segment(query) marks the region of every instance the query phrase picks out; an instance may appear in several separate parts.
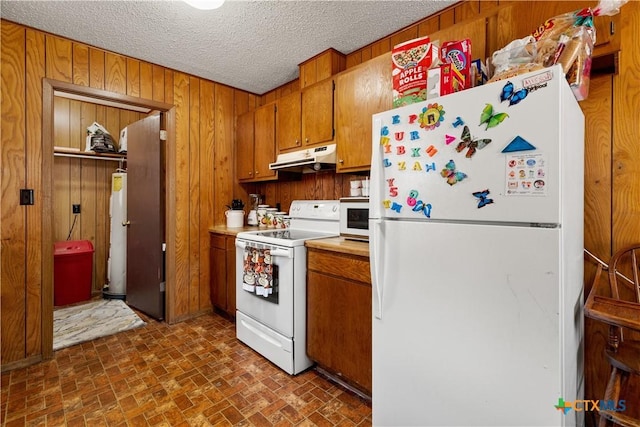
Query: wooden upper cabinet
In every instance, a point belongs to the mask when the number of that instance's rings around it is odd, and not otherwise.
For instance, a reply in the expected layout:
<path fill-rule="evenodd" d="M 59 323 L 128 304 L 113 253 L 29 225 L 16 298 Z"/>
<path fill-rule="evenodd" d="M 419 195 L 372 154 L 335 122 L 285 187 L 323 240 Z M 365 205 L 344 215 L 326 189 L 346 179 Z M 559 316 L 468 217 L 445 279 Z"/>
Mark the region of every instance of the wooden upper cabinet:
<path fill-rule="evenodd" d="M 236 130 L 236 164 L 237 176 L 239 180 L 249 180 L 254 178 L 254 112 L 250 111 L 237 117 Z"/>
<path fill-rule="evenodd" d="M 333 79 L 326 79 L 302 90 L 301 105 L 302 116 L 301 123 L 303 145 L 308 146 L 327 142 L 333 140 L 334 134 L 334 83 Z"/>
<path fill-rule="evenodd" d="M 253 111 L 242 114 L 237 117 L 236 132 L 236 167 L 238 181 L 260 181 L 272 179 L 277 179 L 277 171 L 269 170 L 269 164 L 275 161 L 276 155 L 275 132 L 275 114 L 276 108 L 275 103 L 270 103 Z"/>
<path fill-rule="evenodd" d="M 334 88 L 333 79 L 328 79 L 303 89 L 301 92 L 296 92 L 278 99 L 277 103 L 276 124 L 276 137 L 278 152 L 292 151 L 306 147 L 326 143 L 333 140 L 334 132 Z"/>
<path fill-rule="evenodd" d="M 336 107 L 335 118 L 336 122 L 337 166 L 337 172 L 350 172 L 366 170 L 370 168 L 372 141 L 372 114 L 392 109 L 392 91 L 391 54 L 387 53 L 356 66 L 336 76 L 335 103 Z"/>
<path fill-rule="evenodd" d="M 317 82 L 316 71 L 316 64 L 315 60 L 309 60 L 299 66 L 300 76 L 299 78 L 300 82 L 300 87 L 303 88 L 316 83 Z"/>
<path fill-rule="evenodd" d="M 301 147 L 301 92 L 294 92 L 277 100 L 276 127 L 276 139 L 279 151 L 285 151 Z"/>
<path fill-rule="evenodd" d="M 346 56 L 334 49 L 329 49 L 311 58 L 299 65 L 299 71 L 300 75 L 299 79 L 301 88 L 305 88 L 318 82 L 325 80 L 342 71 L 346 68 Z"/>
<path fill-rule="evenodd" d="M 275 103 L 271 103 L 256 109 L 254 113 L 254 124 L 255 128 L 254 141 L 254 164 L 255 168 L 254 175 L 254 180 L 261 180 L 277 178 L 277 172 L 269 169 L 269 164 L 274 162 L 276 158 L 276 148 L 275 133 L 276 123 L 275 119 L 276 115 L 276 107 Z"/>

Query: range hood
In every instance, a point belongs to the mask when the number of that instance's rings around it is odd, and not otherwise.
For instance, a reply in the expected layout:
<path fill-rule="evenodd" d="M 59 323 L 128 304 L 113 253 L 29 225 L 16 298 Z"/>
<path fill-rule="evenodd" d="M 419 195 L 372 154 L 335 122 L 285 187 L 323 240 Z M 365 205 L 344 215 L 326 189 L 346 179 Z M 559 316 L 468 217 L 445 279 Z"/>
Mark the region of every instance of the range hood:
<path fill-rule="evenodd" d="M 331 168 L 335 167 L 336 161 L 336 144 L 331 144 L 297 151 L 278 155 L 276 162 L 269 164 L 269 169 L 274 170 L 296 170 L 301 171 L 306 167 L 316 171 L 323 169 Z"/>

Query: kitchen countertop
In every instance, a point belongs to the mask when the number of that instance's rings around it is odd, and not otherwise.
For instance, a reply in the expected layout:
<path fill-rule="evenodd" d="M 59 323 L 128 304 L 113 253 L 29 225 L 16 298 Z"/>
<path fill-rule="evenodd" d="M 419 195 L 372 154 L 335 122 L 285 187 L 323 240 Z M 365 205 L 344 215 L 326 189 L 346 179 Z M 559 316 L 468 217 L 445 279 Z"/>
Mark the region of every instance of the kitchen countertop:
<path fill-rule="evenodd" d="M 358 256 L 369 257 L 369 246 L 367 242 L 356 241 L 344 239 L 343 237 L 334 237 L 330 238 L 309 240 L 305 241 L 305 247 L 333 251 Z"/>
<path fill-rule="evenodd" d="M 364 257 L 369 257 L 369 246 L 367 242 L 363 242 L 345 239 L 341 237 L 334 237 L 330 238 L 308 240 L 304 243 L 306 247 L 326 250 Z M 209 227 L 209 232 L 227 235 L 234 236 L 241 232 L 258 230 L 258 227 L 252 226 L 246 226 L 239 228 L 230 228 L 223 225 Z"/>
<path fill-rule="evenodd" d="M 246 226 L 239 228 L 230 228 L 223 225 L 215 226 L 209 228 L 209 232 L 223 234 L 227 235 L 234 236 L 241 232 L 250 231 L 254 231 L 258 230 L 258 226 Z"/>

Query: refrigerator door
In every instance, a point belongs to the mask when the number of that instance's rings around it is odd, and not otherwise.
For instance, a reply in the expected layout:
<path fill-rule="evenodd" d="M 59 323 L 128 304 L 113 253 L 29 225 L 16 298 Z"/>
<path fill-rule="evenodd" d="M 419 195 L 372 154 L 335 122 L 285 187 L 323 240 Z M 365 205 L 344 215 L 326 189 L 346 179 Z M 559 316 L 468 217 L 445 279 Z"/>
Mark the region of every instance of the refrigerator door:
<path fill-rule="evenodd" d="M 552 224 L 562 223 L 562 201 L 576 192 L 574 183 L 582 177 L 584 117 L 559 67 L 553 67 L 523 75 L 374 115 L 371 197 L 372 217 L 403 218 L 469 221 L 481 221 Z M 523 99 L 514 102 L 513 93 L 525 94 Z"/>
<path fill-rule="evenodd" d="M 373 424 L 377 426 L 451 426 L 474 425 L 509 426 L 548 426 L 575 425 L 576 412 L 572 411 L 565 415 L 554 407 L 561 396 L 566 401 L 574 401 L 580 384 L 580 330 L 573 320 L 580 317 L 581 294 L 569 294 L 563 291 L 564 263 L 561 253 L 561 230 L 427 222 L 384 221 L 384 225 L 371 232 L 384 234 L 383 248 L 385 256 L 371 261 L 377 264 L 380 292 L 374 293 L 373 340 Z M 374 316 L 378 304 L 382 316 Z"/>

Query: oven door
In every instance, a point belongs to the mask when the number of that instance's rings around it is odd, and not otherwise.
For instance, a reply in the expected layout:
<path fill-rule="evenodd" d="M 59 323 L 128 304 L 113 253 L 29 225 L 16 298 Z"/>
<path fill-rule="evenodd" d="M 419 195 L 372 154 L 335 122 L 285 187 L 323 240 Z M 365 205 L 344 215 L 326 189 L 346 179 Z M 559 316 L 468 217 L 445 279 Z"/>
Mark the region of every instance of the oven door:
<path fill-rule="evenodd" d="M 236 239 L 236 307 L 238 311 L 289 338 L 294 337 L 294 262 L 295 248 L 284 247 L 255 242 L 248 240 Z"/>

